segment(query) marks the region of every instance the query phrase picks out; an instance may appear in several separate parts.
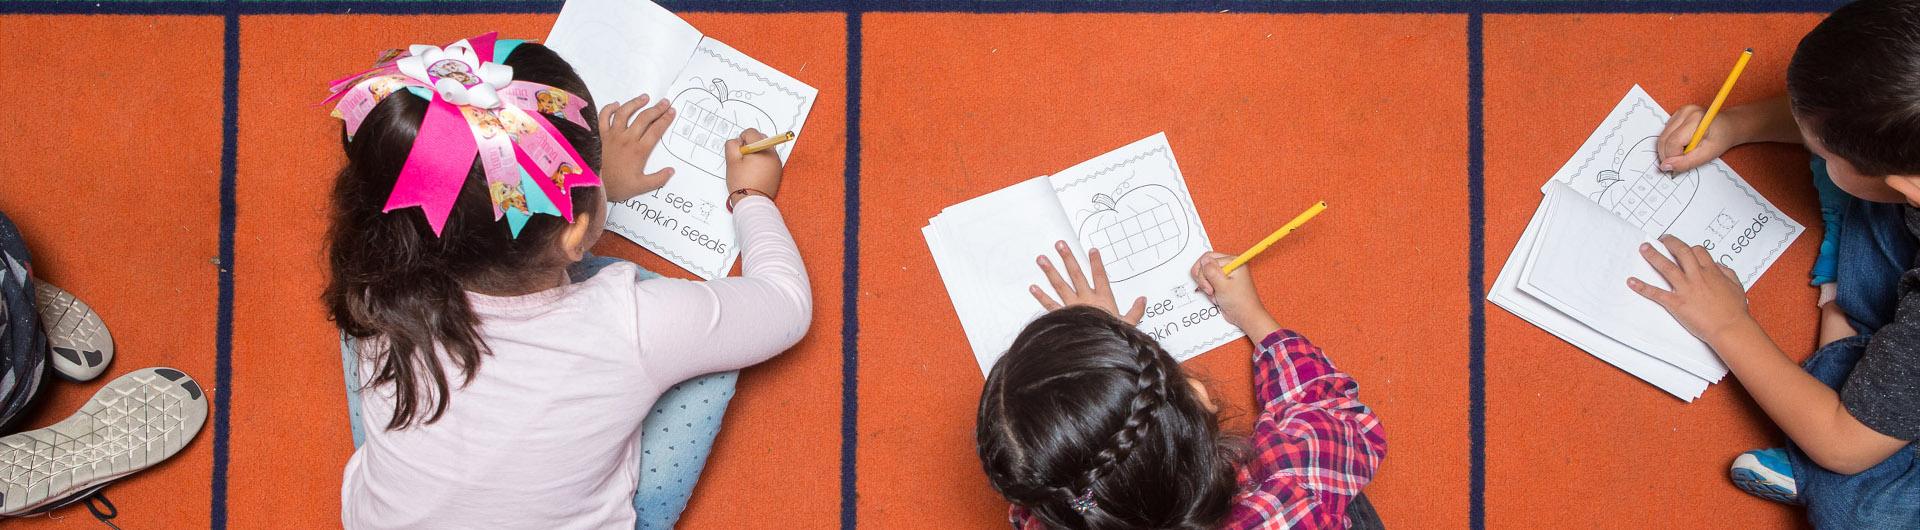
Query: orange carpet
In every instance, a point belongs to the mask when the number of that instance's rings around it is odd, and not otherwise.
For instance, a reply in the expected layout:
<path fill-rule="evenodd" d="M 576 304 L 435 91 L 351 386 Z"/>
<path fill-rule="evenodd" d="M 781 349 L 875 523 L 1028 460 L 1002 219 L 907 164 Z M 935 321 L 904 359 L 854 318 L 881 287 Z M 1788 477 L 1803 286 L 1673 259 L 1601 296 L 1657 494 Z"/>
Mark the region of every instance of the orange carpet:
<path fill-rule="evenodd" d="M 1491 284 L 1540 197 L 1538 190 L 1634 82 L 1670 108 L 1710 99 L 1739 48 L 1757 52 L 1730 104 L 1777 95 L 1792 47 L 1818 14 L 1622 14 L 864 13 L 851 40 L 846 12 L 825 12 L 685 14 L 700 29 L 821 90 L 780 197 L 815 285 L 815 326 L 795 350 L 746 372 L 683 528 L 1003 528 L 1006 507 L 987 486 L 971 444 L 980 376 L 918 229 L 942 207 L 1067 166 L 1161 130 L 1168 134 L 1215 247 L 1241 249 L 1315 199 L 1333 208 L 1252 265 L 1263 293 L 1281 321 L 1311 337 L 1356 378 L 1388 429 L 1390 452 L 1368 494 L 1392 528 L 1792 527 L 1801 514 L 1742 494 L 1725 480 L 1725 466 L 1738 451 L 1780 443 L 1780 436 L 1732 378 L 1687 405 L 1488 304 L 1476 330 L 1471 277 Z M 319 303 L 327 187 L 341 162 L 337 122 L 316 106 L 326 81 L 366 65 L 377 50 L 498 30 L 509 36 L 542 38 L 554 15 L 540 14 L 239 14 L 233 209 L 222 209 L 223 15 L 0 14 L 0 122 L 10 134 L 0 145 L 0 205 L 27 233 L 41 276 L 84 297 L 107 319 L 120 348 L 106 378 L 152 364 L 180 367 L 229 400 L 227 441 L 217 456 L 213 421 L 179 457 L 110 488 L 123 527 L 319 528 L 337 525 L 339 472 L 351 453 L 335 332 Z M 1791 355 L 1804 356 L 1813 345 L 1815 291 L 1804 284 L 1820 231 L 1803 152 L 1787 145 L 1739 148 L 1726 159 L 1808 231 L 1751 292 L 1754 312 Z M 1232 428 L 1246 429 L 1251 402 L 1247 345 L 1235 342 L 1188 363 L 1227 401 Z M 100 384 L 53 383 L 30 428 L 62 419 Z M 220 279 L 224 266 L 232 271 L 231 380 L 217 381 Z M 688 275 L 617 236 L 595 249 L 677 276 Z M 92 527 L 84 510 L 66 509 L 16 526 Z M 1485 165 L 1477 198 L 1471 172 L 1477 107 Z M 1483 402 L 1472 389 L 1475 332 L 1484 340 Z M 219 262 L 223 212 L 233 216 L 233 263 Z M 857 206 L 857 263 L 848 264 L 848 206 Z M 1476 197 L 1485 211 L 1482 241 L 1470 216 Z M 857 163 L 857 195 L 848 197 L 848 162 Z M 1475 469 L 1474 436 L 1483 436 L 1483 467 Z M 1484 98 L 1470 99 L 1477 65 Z M 1469 421 L 1476 406 L 1485 412 L 1481 432 Z M 843 332 L 858 323 L 850 353 Z M 854 80 L 859 108 L 846 109 Z"/>

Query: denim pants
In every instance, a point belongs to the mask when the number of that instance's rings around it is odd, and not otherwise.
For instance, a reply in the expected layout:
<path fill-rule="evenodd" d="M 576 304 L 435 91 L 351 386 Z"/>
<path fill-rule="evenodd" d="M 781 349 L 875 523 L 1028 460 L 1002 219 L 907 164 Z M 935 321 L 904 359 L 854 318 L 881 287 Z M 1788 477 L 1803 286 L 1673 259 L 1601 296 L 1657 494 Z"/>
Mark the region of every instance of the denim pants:
<path fill-rule="evenodd" d="M 638 484 L 633 502 L 637 514 L 636 529 L 672 529 L 688 503 L 711 449 L 735 386 L 737 370 L 696 377 L 671 387 L 660 396 L 643 422 Z M 360 407 L 357 359 L 353 341 L 343 335 L 342 348 L 351 429 L 355 447 L 363 444 L 365 432 Z M 574 282 L 588 279 L 606 266 L 620 261 L 614 258 L 590 256 L 570 270 Z M 660 275 L 641 269 L 639 279 L 653 279 Z"/>
<path fill-rule="evenodd" d="M 1860 334 L 1823 346 L 1802 364 L 1812 376 L 1838 390 L 1863 354 L 1873 332 L 1893 319 L 1900 277 L 1913 263 L 1916 245 L 1904 222 L 1904 205 L 1872 203 L 1849 197 L 1839 212 L 1835 225 L 1825 229 L 1836 230 L 1836 302 Z M 1920 528 L 1920 461 L 1915 458 L 1920 447 L 1910 444 L 1871 469 L 1852 475 L 1842 475 L 1822 468 L 1792 443 L 1787 444 L 1800 499 L 1807 505 L 1809 521 L 1817 528 L 1879 529 Z M 1813 167 L 1815 179 L 1827 178 L 1823 161 L 1816 158 Z"/>

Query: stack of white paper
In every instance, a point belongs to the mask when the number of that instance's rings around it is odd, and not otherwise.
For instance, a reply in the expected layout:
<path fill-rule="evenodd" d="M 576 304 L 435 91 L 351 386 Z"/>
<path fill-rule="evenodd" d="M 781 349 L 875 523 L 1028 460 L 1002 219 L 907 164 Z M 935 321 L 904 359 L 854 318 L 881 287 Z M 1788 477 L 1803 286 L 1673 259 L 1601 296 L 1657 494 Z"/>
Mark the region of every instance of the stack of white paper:
<path fill-rule="evenodd" d="M 1567 163 L 1543 186 L 1544 198 L 1488 295 L 1488 300 L 1597 357 L 1689 402 L 1726 374 L 1726 368 L 1706 344 L 1691 335 L 1661 307 L 1631 291 L 1625 283 L 1632 276 L 1664 289 L 1669 286 L 1639 254 L 1638 245 L 1649 241 L 1664 254 L 1666 250 L 1655 238 L 1669 233 L 1690 244 L 1706 246 L 1716 260 L 1734 270 L 1749 288 L 1803 231 L 1719 159 L 1686 173 L 1670 174 L 1659 171 L 1654 145 L 1669 115 L 1636 85 Z"/>
<path fill-rule="evenodd" d="M 1117 300 L 1124 306 L 1141 295 L 1148 298 L 1148 312 L 1139 327 L 1155 337 L 1172 356 L 1183 361 L 1245 335 L 1220 316 L 1218 307 L 1196 290 L 1187 271 L 1211 246 L 1164 134 L 1157 134 L 1050 176 L 1036 177 L 945 209 L 922 230 L 980 367 L 985 374 L 1023 327 L 1043 310 L 1027 290 L 1030 285 L 1049 286 L 1035 259 L 1043 255 L 1058 260 L 1053 244 L 1065 240 L 1083 260 L 1087 248 L 1099 248 Z"/>
<path fill-rule="evenodd" d="M 727 274 L 739 252 L 731 216 L 723 205 L 729 193 L 725 181 L 723 145 L 749 127 L 769 135 L 801 131 L 818 90 L 705 35 L 666 9 L 648 0 L 568 0 L 545 43 L 574 66 L 598 104 L 622 103 L 644 94 L 655 100 L 670 99 L 677 116 L 644 166 L 648 173 L 672 166 L 676 173 L 662 188 L 608 208 L 607 228 L 641 245 L 685 269 L 709 280 Z M 797 140 L 773 148 L 784 163 Z"/>

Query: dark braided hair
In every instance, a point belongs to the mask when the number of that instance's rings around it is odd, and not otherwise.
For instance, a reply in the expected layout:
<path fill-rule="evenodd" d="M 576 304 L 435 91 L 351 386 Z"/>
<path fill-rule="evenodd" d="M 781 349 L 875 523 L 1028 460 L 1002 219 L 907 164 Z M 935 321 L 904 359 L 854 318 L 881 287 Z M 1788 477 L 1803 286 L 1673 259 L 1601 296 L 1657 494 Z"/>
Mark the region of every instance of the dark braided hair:
<path fill-rule="evenodd" d="M 1201 529 L 1215 527 L 1228 513 L 1237 488 L 1236 465 L 1242 452 L 1221 435 L 1217 417 L 1188 384 L 1179 364 L 1150 336 L 1101 309 L 1075 305 L 1045 314 L 1027 326 L 992 369 L 982 395 L 977 424 L 977 447 L 991 485 L 1012 503 L 1025 507 L 1053 529 Z M 1074 508 L 1076 498 L 1090 492 L 1091 506 L 1083 512 Z"/>

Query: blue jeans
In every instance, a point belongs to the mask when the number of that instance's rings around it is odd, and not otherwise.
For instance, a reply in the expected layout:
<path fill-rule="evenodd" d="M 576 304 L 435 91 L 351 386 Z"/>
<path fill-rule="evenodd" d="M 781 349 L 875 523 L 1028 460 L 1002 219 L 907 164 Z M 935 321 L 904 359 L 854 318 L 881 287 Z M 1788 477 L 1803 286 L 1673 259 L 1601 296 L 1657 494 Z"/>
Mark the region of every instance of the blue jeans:
<path fill-rule="evenodd" d="M 656 401 L 650 414 L 643 420 L 639 479 L 633 501 L 637 516 L 636 529 L 672 529 L 687 505 L 708 456 L 735 387 L 737 370 L 696 377 L 669 388 Z M 358 396 L 360 385 L 356 368 L 356 355 L 353 340 L 343 335 L 342 348 L 352 437 L 356 448 L 363 443 L 365 434 Z M 569 271 L 576 282 L 590 278 L 605 266 L 621 261 L 614 258 L 590 256 Z M 639 279 L 658 278 L 658 274 L 641 269 Z"/>
<path fill-rule="evenodd" d="M 1850 198 L 1839 211 L 1837 222 L 1826 230 L 1836 230 L 1836 302 L 1860 334 L 1823 346 L 1802 364 L 1809 373 L 1827 385 L 1839 390 L 1864 352 L 1873 332 L 1893 319 L 1900 277 L 1914 262 L 1916 243 L 1904 224 L 1904 205 L 1879 204 Z M 1848 476 L 1825 470 L 1792 443 L 1787 444 L 1800 499 L 1807 505 L 1809 519 L 1817 528 L 1920 528 L 1920 446 L 1911 444 L 1870 469 Z M 1813 167 L 1816 179 L 1827 178 L 1823 162 L 1816 158 Z"/>

